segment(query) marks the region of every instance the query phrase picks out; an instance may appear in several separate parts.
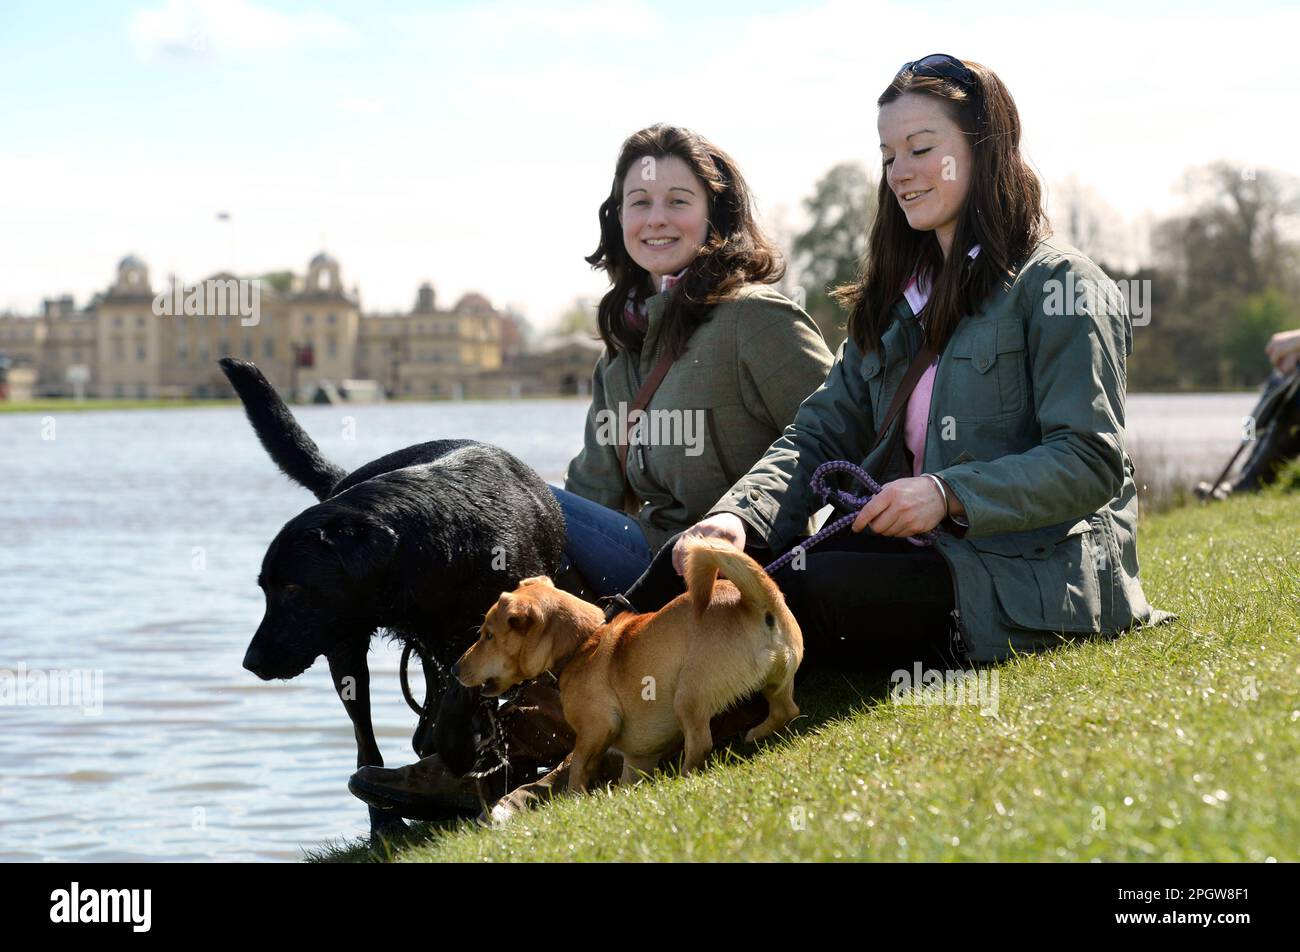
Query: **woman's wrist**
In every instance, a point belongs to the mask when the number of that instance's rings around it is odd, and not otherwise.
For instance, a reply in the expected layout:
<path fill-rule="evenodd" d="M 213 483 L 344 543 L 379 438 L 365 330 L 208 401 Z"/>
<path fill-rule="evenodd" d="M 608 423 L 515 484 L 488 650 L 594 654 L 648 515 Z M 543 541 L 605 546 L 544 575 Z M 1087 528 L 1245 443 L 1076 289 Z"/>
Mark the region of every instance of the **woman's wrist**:
<path fill-rule="evenodd" d="M 944 514 L 943 518 L 949 518 L 951 514 L 951 508 L 949 492 L 943 481 L 937 475 L 930 473 L 923 473 L 922 475 L 931 480 L 939 493 L 944 509 Z"/>
<path fill-rule="evenodd" d="M 966 513 L 965 508 L 960 499 L 950 485 L 941 477 L 936 477 L 944 486 L 947 491 L 950 517 L 965 517 Z"/>

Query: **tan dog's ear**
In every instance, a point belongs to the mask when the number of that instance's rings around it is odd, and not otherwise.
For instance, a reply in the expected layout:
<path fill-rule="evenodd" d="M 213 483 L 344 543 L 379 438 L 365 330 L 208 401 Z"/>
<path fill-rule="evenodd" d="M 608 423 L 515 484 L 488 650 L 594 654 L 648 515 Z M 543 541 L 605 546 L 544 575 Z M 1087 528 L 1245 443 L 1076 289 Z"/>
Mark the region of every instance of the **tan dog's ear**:
<path fill-rule="evenodd" d="M 515 599 L 510 609 L 509 624 L 523 634 L 525 641 L 518 657 L 519 671 L 526 679 L 536 678 L 547 668 L 553 638 L 546 633 L 545 605 L 529 597 L 520 597 Z"/>
<path fill-rule="evenodd" d="M 541 614 L 536 605 L 529 600 L 516 598 L 511 599 L 507 608 L 506 622 L 509 627 L 526 635 L 529 630 L 542 622 Z"/>
<path fill-rule="evenodd" d="M 518 587 L 523 587 L 538 584 L 543 584 L 553 588 L 555 586 L 549 576 L 542 575 L 521 579 Z"/>

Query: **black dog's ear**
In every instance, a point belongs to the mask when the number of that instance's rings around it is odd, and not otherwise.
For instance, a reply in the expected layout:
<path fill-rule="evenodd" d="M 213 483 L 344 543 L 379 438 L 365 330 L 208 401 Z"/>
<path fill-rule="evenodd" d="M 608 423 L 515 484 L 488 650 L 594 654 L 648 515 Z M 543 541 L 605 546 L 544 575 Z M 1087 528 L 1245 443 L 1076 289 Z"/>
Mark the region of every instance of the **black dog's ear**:
<path fill-rule="evenodd" d="M 322 541 L 333 550 L 349 575 L 355 579 L 363 579 L 387 565 L 395 555 L 398 539 L 396 532 L 388 526 L 371 518 L 358 514 L 345 514 L 332 519 L 325 527 L 314 530 Z"/>

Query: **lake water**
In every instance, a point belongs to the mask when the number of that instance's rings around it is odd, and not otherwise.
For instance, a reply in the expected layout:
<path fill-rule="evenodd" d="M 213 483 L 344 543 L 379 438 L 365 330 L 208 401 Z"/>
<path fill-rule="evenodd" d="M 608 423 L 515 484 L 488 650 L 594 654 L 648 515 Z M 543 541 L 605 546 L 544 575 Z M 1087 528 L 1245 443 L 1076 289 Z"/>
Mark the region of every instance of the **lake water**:
<path fill-rule="evenodd" d="M 265 548 L 281 525 L 315 500 L 278 473 L 237 408 L 0 414 L 0 672 L 28 673 L 23 682 L 51 684 L 56 671 L 87 675 L 79 706 L 42 704 L 39 695 L 0 707 L 0 860 L 298 860 L 304 847 L 368 831 L 366 809 L 345 790 L 356 756 L 351 726 L 334 693 L 323 659 L 295 681 L 263 683 L 241 668 L 243 652 L 262 615 L 263 600 L 255 580 Z M 296 408 L 295 413 L 329 458 L 348 469 L 401 446 L 435 438 L 470 437 L 502 445 L 556 483 L 580 444 L 586 405 L 579 400 L 386 405 Z M 1212 477 L 1235 448 L 1255 394 L 1131 396 L 1130 440 L 1142 480 L 1167 472 L 1191 481 Z M 376 640 L 371 658 L 374 716 L 379 741 L 390 766 L 410 762 L 414 716 L 399 697 L 396 650 Z"/>

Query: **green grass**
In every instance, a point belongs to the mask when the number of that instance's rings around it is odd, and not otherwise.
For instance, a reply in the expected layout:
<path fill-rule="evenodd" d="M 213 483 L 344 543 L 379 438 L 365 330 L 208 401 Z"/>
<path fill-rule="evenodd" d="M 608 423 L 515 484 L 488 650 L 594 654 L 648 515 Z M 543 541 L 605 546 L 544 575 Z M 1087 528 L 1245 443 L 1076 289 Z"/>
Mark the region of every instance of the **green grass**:
<path fill-rule="evenodd" d="M 1175 623 L 1000 664 L 996 715 L 984 716 L 972 706 L 899 704 L 890 702 L 888 672 L 813 671 L 799 683 L 798 699 L 806 713 L 789 736 L 746 758 L 724 751 L 710 769 L 691 777 L 661 777 L 633 788 L 558 800 L 502 828 L 487 830 L 466 823 L 419 827 L 407 841 L 376 855 L 359 843 L 336 843 L 308 856 L 313 861 L 846 860 L 1295 861 L 1300 858 L 1300 509 L 1300 494 L 1273 492 L 1205 507 L 1191 506 L 1142 521 L 1140 547 L 1144 588 L 1154 605 L 1181 613 Z"/>

